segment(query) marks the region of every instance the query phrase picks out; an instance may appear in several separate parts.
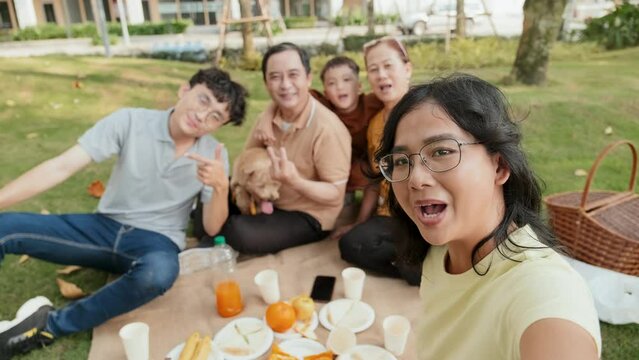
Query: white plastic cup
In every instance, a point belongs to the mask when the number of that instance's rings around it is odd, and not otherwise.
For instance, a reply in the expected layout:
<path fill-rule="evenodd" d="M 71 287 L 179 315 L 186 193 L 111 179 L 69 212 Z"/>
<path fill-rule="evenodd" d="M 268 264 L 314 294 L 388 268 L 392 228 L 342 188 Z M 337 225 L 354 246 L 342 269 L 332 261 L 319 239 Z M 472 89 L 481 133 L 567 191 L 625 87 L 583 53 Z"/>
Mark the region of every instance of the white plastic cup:
<path fill-rule="evenodd" d="M 330 332 L 328 336 L 326 345 L 329 350 L 338 355 L 342 354 L 346 352 L 357 344 L 356 334 L 350 329 L 346 327 L 336 327 Z"/>
<path fill-rule="evenodd" d="M 149 360 L 149 327 L 146 323 L 140 322 L 133 322 L 135 323 L 130 323 L 124 326 L 120 329 L 119 334 L 125 349 L 126 356 L 128 360 Z"/>
<path fill-rule="evenodd" d="M 280 293 L 278 279 L 278 275 L 277 271 L 271 269 L 267 269 L 261 271 L 255 276 L 254 281 L 258 287 L 261 295 L 263 299 L 267 304 L 271 304 L 276 302 L 280 300 Z"/>
<path fill-rule="evenodd" d="M 394 355 L 399 356 L 403 354 L 410 330 L 411 326 L 410 322 L 406 317 L 399 315 L 390 315 L 385 318 L 383 322 L 384 338 L 384 347 Z"/>
<path fill-rule="evenodd" d="M 363 291 L 366 274 L 363 270 L 355 267 L 350 267 L 342 270 L 342 276 L 344 285 L 344 289 L 345 297 L 349 299 L 356 300 L 361 300 Z"/>

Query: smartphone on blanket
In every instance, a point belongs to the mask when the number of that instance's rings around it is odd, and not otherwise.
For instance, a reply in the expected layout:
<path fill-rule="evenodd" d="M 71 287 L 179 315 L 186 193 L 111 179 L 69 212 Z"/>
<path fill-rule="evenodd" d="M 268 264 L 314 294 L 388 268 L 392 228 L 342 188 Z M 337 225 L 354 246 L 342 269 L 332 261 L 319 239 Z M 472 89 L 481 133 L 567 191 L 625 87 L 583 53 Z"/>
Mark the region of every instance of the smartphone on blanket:
<path fill-rule="evenodd" d="M 336 279 L 334 276 L 327 276 L 319 275 L 315 277 L 310 297 L 314 300 L 321 302 L 327 302 L 331 300 Z"/>

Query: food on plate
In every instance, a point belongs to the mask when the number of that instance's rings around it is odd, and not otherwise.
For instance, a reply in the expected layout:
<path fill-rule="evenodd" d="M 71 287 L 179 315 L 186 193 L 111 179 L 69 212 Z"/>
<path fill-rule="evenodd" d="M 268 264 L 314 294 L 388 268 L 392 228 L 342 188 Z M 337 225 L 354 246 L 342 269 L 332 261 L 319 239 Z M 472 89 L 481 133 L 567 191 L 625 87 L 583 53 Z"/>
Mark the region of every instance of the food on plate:
<path fill-rule="evenodd" d="M 223 351 L 228 354 L 234 356 L 247 356 L 251 354 L 251 349 L 246 347 L 239 347 L 227 346 L 222 348 Z"/>
<path fill-rule="evenodd" d="M 216 337 L 216 342 L 224 353 L 234 356 L 247 356 L 255 353 L 260 346 L 264 343 L 267 335 L 266 327 L 261 323 L 245 323 L 235 322 L 230 331 L 225 332 L 223 336 L 219 338 Z"/>
<path fill-rule="evenodd" d="M 292 304 L 294 308 L 296 314 L 297 320 L 304 321 L 310 321 L 312 317 L 315 310 L 315 305 L 313 299 L 308 296 L 309 295 L 304 294 L 293 298 L 292 300 Z"/>
<path fill-rule="evenodd" d="M 271 329 L 275 331 L 280 333 L 285 332 L 291 328 L 292 328 L 296 321 L 296 314 L 293 306 L 285 302 L 280 301 L 272 304 L 267 307 L 266 314 L 266 322 Z"/>
<path fill-rule="evenodd" d="M 278 345 L 274 343 L 272 347 L 272 349 L 271 353 L 268 358 L 268 360 L 297 360 L 297 357 L 291 355 L 283 351 Z"/>
<path fill-rule="evenodd" d="M 179 360 L 191 360 L 200 341 L 200 334 L 196 331 L 189 336 L 181 353 L 180 354 Z"/>
<path fill-rule="evenodd" d="M 196 348 L 195 352 L 193 356 L 190 360 L 207 360 L 211 351 L 211 336 L 207 336 L 202 339 L 199 342 Z"/>
<path fill-rule="evenodd" d="M 297 357 L 289 354 L 282 350 L 277 344 L 273 344 L 271 353 L 269 356 L 268 360 L 297 360 Z M 331 351 L 327 351 L 318 354 L 310 355 L 303 357 L 304 360 L 333 360 L 333 354 Z"/>
<path fill-rule="evenodd" d="M 318 354 L 306 356 L 302 359 L 307 360 L 332 360 L 334 355 L 331 351 L 327 351 Z"/>
<path fill-rule="evenodd" d="M 318 340 L 317 336 L 311 327 L 311 323 L 312 322 L 309 321 L 305 322 L 299 322 L 294 325 L 294 330 L 300 334 L 304 337 L 314 340 Z"/>

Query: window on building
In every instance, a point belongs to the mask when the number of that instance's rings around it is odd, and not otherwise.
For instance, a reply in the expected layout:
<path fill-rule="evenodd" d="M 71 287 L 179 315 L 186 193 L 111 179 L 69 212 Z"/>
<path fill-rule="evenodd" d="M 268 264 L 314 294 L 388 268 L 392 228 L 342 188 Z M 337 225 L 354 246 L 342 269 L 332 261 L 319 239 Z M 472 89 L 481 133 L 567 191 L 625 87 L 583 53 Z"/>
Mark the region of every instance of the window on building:
<path fill-rule="evenodd" d="M 175 0 L 159 0 L 158 6 L 160 14 L 162 20 L 169 21 L 177 19 L 177 6 Z"/>
<path fill-rule="evenodd" d="M 188 19 L 192 20 L 195 25 L 204 25 L 204 15 L 203 11 L 204 9 L 202 1 L 181 1 L 180 6 L 181 14 L 183 19 Z"/>
<path fill-rule="evenodd" d="M 92 4 L 91 0 L 81 0 L 84 4 L 84 8 L 86 12 L 86 15 L 87 21 L 94 21 L 95 19 L 94 17 Z"/>
<path fill-rule="evenodd" d="M 148 22 L 152 21 L 151 20 L 150 13 L 149 1 L 147 0 L 143 0 L 142 3 L 143 12 L 144 20 Z"/>
<path fill-rule="evenodd" d="M 291 16 L 310 16 L 310 0 L 301 0 L 299 1 L 291 1 L 290 8 L 291 6 Z"/>
<path fill-rule="evenodd" d="M 45 19 L 47 23 L 56 23 L 56 19 L 54 5 L 49 3 L 50 4 L 44 4 L 44 7 Z"/>
<path fill-rule="evenodd" d="M 11 20 L 9 10 L 8 3 L 6 2 L 0 2 L 0 29 L 8 29 L 12 28 Z"/>
<path fill-rule="evenodd" d="M 102 0 L 103 4 L 104 14 L 105 12 L 105 18 L 107 22 L 112 20 L 111 9 L 109 2 L 109 0 Z"/>

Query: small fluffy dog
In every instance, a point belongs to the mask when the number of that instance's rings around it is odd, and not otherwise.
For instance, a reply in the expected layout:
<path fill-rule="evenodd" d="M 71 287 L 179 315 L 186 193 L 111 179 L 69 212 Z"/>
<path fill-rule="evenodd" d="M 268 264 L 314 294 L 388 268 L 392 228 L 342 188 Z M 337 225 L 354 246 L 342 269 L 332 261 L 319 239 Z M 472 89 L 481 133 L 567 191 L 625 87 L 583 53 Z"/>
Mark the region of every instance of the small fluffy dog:
<path fill-rule="evenodd" d="M 271 171 L 272 163 L 265 148 L 251 148 L 244 151 L 239 155 L 234 164 L 233 174 L 230 185 L 236 204 L 242 213 L 254 215 L 259 213 L 270 214 L 273 212 L 273 202 L 279 198 L 279 194 L 280 182 L 276 181 L 271 178 Z"/>

